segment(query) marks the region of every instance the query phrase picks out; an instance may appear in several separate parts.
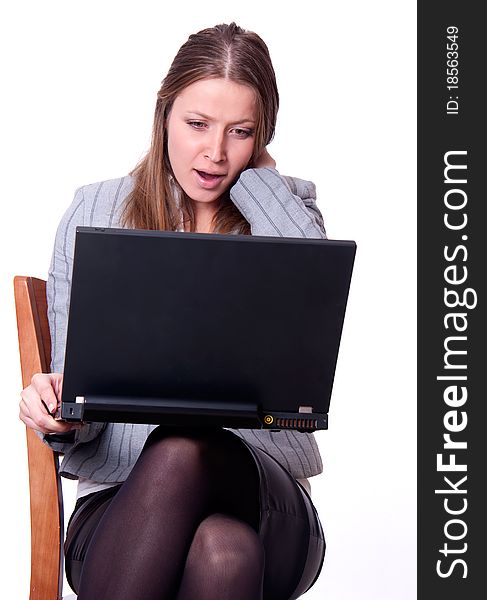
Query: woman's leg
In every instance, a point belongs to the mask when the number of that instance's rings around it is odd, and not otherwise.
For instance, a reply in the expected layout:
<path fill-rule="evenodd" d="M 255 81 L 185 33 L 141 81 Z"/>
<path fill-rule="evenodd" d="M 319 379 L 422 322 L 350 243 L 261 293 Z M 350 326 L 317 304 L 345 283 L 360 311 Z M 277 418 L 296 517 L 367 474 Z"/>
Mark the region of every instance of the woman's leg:
<path fill-rule="evenodd" d="M 91 542 L 84 562 L 78 598 L 84 600 L 115 598 L 119 600 L 141 598 L 145 600 L 175 598 L 181 585 L 188 595 L 203 570 L 208 576 L 208 584 L 224 586 L 227 574 L 243 592 L 239 597 L 232 593 L 231 598 L 259 598 L 254 592 L 262 579 L 263 554 L 257 535 L 259 513 L 258 500 L 259 496 L 257 471 L 249 453 L 233 435 L 221 430 L 199 430 L 177 431 L 160 427 L 151 434 L 136 465 L 102 517 Z M 207 570 L 208 550 L 219 546 L 219 563 Z M 237 576 L 232 570 L 237 563 L 245 563 Z M 246 557 L 235 546 L 241 541 L 245 548 Z M 229 538 L 235 534 L 238 541 L 232 546 Z M 198 585 L 198 597 L 205 598 L 200 592 L 202 588 Z M 223 568 L 226 551 L 229 557 Z M 227 598 L 218 592 L 218 598 Z M 249 592 L 246 596 L 246 579 Z"/>
<path fill-rule="evenodd" d="M 216 596 L 220 600 L 262 600 L 262 594 L 264 567 L 264 550 L 258 535 L 247 523 L 223 514 L 213 514 L 205 519 L 199 526 L 194 537 L 186 562 L 177 600 L 215 600 Z"/>

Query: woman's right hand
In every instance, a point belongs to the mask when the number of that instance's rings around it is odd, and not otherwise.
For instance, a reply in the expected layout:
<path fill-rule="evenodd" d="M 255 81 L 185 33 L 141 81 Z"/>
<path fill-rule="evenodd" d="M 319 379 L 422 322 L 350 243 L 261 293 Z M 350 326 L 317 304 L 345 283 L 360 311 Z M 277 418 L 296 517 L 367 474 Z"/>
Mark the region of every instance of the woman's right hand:
<path fill-rule="evenodd" d="M 264 167 L 276 168 L 276 162 L 272 156 L 271 156 L 268 151 L 266 146 L 255 160 L 253 164 L 253 168 L 266 168 Z"/>
<path fill-rule="evenodd" d="M 21 392 L 20 411 L 20 419 L 29 427 L 45 434 L 54 433 L 65 433 L 80 428 L 78 424 L 61 421 L 54 418 L 60 404 L 63 379 L 63 374 L 57 373 L 37 373 L 32 377 L 31 384 Z"/>

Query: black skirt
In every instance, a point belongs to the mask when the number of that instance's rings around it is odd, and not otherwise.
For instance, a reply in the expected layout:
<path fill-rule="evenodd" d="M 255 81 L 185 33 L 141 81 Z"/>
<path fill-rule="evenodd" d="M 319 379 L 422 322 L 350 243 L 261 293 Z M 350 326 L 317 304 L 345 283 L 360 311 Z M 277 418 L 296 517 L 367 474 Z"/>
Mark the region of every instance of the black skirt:
<path fill-rule="evenodd" d="M 259 535 L 265 551 L 264 599 L 293 600 L 302 595 L 314 584 L 321 570 L 325 552 L 325 542 L 322 527 L 315 508 L 306 490 L 272 456 L 235 435 L 249 451 L 257 468 L 260 484 L 260 510 Z M 76 593 L 80 581 L 82 565 L 91 539 L 102 516 L 121 486 L 117 485 L 85 496 L 78 500 L 68 525 L 65 547 L 66 576 L 71 587 Z"/>

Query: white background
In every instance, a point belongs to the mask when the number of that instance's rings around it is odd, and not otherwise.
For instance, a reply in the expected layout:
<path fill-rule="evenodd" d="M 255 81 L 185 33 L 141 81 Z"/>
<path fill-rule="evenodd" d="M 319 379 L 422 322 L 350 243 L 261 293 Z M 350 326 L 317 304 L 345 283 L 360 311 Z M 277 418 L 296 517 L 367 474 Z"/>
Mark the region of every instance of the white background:
<path fill-rule="evenodd" d="M 2 59 L 0 128 L 2 181 L 2 212 L 0 260 L 3 432 L 1 437 L 2 487 L 0 559 L 3 594 L 15 600 L 28 598 L 30 541 L 25 440 L 23 425 L 17 420 L 20 385 L 12 280 L 16 273 L 46 278 L 55 230 L 78 185 L 127 174 L 148 148 L 156 92 L 173 56 L 191 32 L 222 22 L 235 22 L 260 34 L 268 44 L 277 74 L 281 103 L 278 131 L 270 149 L 282 173 L 314 180 L 330 238 L 357 240 L 358 249 L 330 412 L 330 429 L 317 435 L 324 461 L 324 474 L 312 480 L 313 496 L 324 526 L 328 548 L 322 575 L 305 599 L 350 600 L 410 600 L 416 597 L 416 529 L 415 246 L 416 25 L 415 2 L 368 0 L 284 3 L 247 0 L 243 2 L 68 1 L 18 1 L 0 14 L 0 47 Z M 66 489 L 68 509 L 72 508 L 73 486 Z"/>

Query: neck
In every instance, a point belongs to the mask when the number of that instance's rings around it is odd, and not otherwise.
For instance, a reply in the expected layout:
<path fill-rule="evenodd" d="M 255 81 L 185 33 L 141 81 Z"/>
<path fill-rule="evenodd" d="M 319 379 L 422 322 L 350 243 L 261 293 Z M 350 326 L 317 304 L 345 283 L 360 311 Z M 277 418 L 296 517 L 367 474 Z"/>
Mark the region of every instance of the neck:
<path fill-rule="evenodd" d="M 217 211 L 218 207 L 218 202 L 213 202 L 209 204 L 203 203 L 194 203 L 195 221 L 195 228 L 196 232 L 205 233 L 210 233 L 212 229 L 212 221 Z"/>

